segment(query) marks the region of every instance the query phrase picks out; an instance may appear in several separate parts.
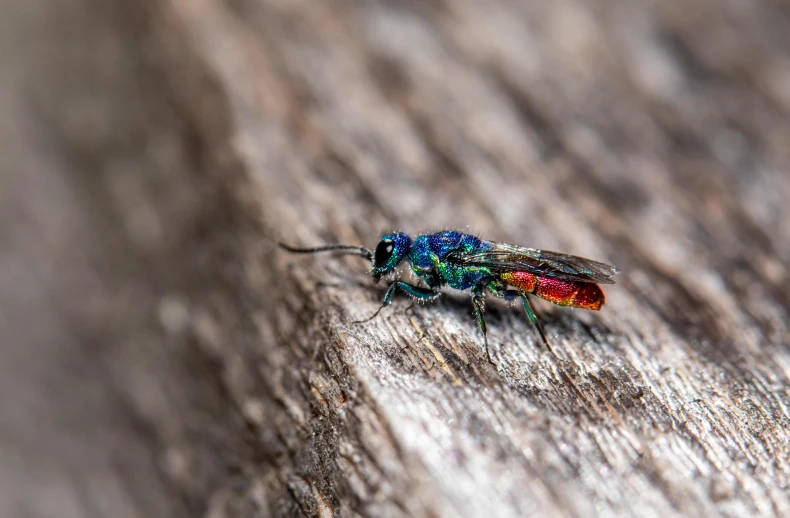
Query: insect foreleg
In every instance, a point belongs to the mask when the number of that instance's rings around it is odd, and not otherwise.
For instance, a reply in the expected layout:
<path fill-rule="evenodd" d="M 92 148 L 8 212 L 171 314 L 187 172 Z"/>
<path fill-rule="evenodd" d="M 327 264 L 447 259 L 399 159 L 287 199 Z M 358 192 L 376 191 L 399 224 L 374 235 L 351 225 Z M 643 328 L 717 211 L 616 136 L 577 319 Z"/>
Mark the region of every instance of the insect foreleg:
<path fill-rule="evenodd" d="M 389 288 L 385 296 L 384 305 L 389 305 L 394 297 L 395 291 L 399 289 L 410 297 L 419 301 L 430 301 L 440 296 L 441 292 L 437 289 L 434 288 L 428 289 L 412 285 L 403 281 L 395 281 Z"/>
<path fill-rule="evenodd" d="M 399 289 L 412 298 L 419 301 L 428 301 L 433 300 L 440 296 L 441 292 L 437 289 L 429 289 L 418 287 L 402 281 L 394 281 L 389 287 L 385 295 L 382 305 L 377 309 L 375 313 L 366 319 L 352 322 L 353 324 L 363 323 L 375 318 L 382 309 L 391 303 L 396 291 Z"/>
<path fill-rule="evenodd" d="M 441 289 L 442 283 L 441 278 L 436 271 L 430 271 L 424 274 L 423 274 L 422 278 L 429 287 L 435 290 Z"/>
<path fill-rule="evenodd" d="M 482 333 L 484 338 L 484 344 L 485 350 L 488 360 L 492 365 L 496 365 L 491 357 L 487 336 L 487 327 L 484 316 L 485 304 L 485 294 L 483 285 L 477 285 L 472 288 L 472 298 L 475 314 L 477 320 L 478 326 Z"/>

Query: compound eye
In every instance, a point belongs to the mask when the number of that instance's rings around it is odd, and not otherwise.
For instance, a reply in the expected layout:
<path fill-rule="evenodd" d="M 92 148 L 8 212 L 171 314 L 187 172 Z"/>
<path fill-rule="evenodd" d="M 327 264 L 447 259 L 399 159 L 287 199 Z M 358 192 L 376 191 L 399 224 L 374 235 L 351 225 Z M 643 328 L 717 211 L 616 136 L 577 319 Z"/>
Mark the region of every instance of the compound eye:
<path fill-rule="evenodd" d="M 378 245 L 375 251 L 374 259 L 376 266 L 384 266 L 392 255 L 394 251 L 394 242 L 391 240 L 382 240 Z"/>

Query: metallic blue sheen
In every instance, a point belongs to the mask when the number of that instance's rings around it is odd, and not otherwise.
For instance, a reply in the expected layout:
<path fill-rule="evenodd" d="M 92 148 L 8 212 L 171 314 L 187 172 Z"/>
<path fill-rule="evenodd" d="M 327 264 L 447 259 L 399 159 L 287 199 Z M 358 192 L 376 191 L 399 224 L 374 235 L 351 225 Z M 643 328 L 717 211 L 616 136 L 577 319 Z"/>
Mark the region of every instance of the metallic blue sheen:
<path fill-rule="evenodd" d="M 382 237 L 382 242 L 392 241 L 392 252 L 385 264 L 380 266 L 374 267 L 373 274 L 378 277 L 391 271 L 409 254 L 412 248 L 412 238 L 403 232 L 393 232 Z"/>
<path fill-rule="evenodd" d="M 490 248 L 490 244 L 473 235 L 452 231 L 444 231 L 437 233 L 418 236 L 414 242 L 411 252 L 412 268 L 418 276 L 424 276 L 434 272 L 451 288 L 461 290 L 466 290 L 478 284 L 493 280 L 492 272 L 487 267 L 465 267 L 455 266 L 445 261 L 446 255 L 455 250 L 463 250 L 468 252 L 485 250 Z"/>

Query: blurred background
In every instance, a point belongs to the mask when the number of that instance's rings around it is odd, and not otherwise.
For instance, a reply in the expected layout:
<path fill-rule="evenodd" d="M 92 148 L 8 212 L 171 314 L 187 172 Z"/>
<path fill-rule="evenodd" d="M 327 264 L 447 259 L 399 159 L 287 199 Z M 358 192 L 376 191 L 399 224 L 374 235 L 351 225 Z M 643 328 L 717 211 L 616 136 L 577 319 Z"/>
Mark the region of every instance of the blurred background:
<path fill-rule="evenodd" d="M 689 355 L 692 369 L 714 373 L 698 383 L 740 404 L 733 431 L 751 430 L 733 451 L 722 446 L 720 462 L 759 466 L 748 483 L 706 478 L 700 494 L 668 491 L 647 510 L 667 509 L 748 515 L 782 515 L 787 509 L 787 409 L 790 226 L 790 6 L 787 2 L 718 0 L 475 1 L 144 0 L 0 1 L 0 503 L 2 517 L 332 515 L 322 504 L 304 508 L 299 485 L 282 483 L 282 440 L 265 425 L 286 403 L 268 404 L 287 329 L 321 327 L 326 312 L 291 321 L 305 275 L 293 272 L 273 251 L 273 241 L 374 243 L 381 232 L 395 228 L 414 233 L 448 227 L 467 229 L 494 239 L 583 255 L 616 264 L 628 274 L 605 321 L 581 320 L 622 334 L 599 360 L 615 364 L 631 339 L 642 342 L 644 356 Z M 599 495 L 561 515 L 629 515 L 625 499 Z M 334 291 L 329 306 L 359 318 L 381 294 L 355 289 L 366 305 L 357 310 Z M 554 334 L 575 332 L 573 317 L 542 305 Z M 763 384 L 747 405 L 736 393 L 756 380 Z M 642 371 L 644 386 L 660 383 L 660 366 Z M 499 329 L 527 325 L 494 312 Z M 361 276 L 365 266 L 350 262 L 343 267 Z M 470 316 L 452 305 L 457 321 Z M 297 353 L 300 369 L 311 360 Z"/>

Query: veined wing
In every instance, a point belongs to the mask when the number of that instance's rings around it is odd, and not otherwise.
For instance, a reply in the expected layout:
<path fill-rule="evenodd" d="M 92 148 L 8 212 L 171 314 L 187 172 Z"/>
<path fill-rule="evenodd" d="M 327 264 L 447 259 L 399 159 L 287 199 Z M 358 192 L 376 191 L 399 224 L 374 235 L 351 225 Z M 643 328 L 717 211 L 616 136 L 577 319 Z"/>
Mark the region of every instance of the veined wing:
<path fill-rule="evenodd" d="M 531 248 L 520 247 L 501 243 L 488 243 L 490 247 L 484 250 L 476 250 L 468 252 L 461 250 L 456 250 L 447 255 L 445 260 L 461 266 L 483 266 L 499 272 L 508 271 L 526 271 L 535 275 L 553 277 L 570 281 L 607 284 L 614 284 L 612 277 L 620 272 L 616 267 L 596 261 L 576 256 Z"/>

